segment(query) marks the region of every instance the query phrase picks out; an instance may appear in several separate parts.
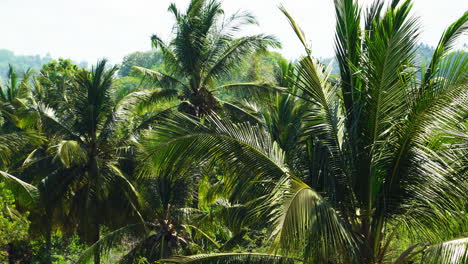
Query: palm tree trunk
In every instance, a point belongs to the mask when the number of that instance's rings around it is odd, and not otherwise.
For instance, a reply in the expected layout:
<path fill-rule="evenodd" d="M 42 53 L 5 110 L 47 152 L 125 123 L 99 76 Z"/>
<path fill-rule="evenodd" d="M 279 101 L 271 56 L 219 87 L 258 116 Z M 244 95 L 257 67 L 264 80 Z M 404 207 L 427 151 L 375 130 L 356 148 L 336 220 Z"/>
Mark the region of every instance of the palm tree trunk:
<path fill-rule="evenodd" d="M 52 263 L 52 251 L 51 253 L 52 247 L 51 237 L 52 235 L 52 224 L 50 223 L 48 223 L 46 228 L 47 228 L 45 236 L 46 244 L 45 242 L 46 260 L 46 264 L 48 264 Z"/>
<path fill-rule="evenodd" d="M 100 252 L 101 249 L 99 245 L 97 245 L 97 246 L 94 253 L 94 264 L 100 264 L 101 257 Z M 96 228 L 94 242 L 95 242 L 99 241 L 100 237 L 100 223 L 96 224 Z"/>
<path fill-rule="evenodd" d="M 90 174 L 93 181 L 97 181 L 97 180 L 99 176 L 99 171 L 97 161 L 98 150 L 97 149 L 97 145 L 96 141 L 97 141 L 96 131 L 94 127 L 91 131 L 92 138 L 90 146 L 91 146 L 91 151 L 89 157 L 89 174 Z M 99 204 L 97 208 L 95 207 L 95 211 L 96 215 L 94 216 L 96 221 L 95 228 L 96 228 L 95 233 L 94 231 L 95 236 L 93 240 L 94 243 L 100 240 L 100 229 L 99 208 Z M 101 257 L 100 252 L 100 246 L 98 245 L 95 250 L 94 255 L 94 264 L 100 264 Z"/>

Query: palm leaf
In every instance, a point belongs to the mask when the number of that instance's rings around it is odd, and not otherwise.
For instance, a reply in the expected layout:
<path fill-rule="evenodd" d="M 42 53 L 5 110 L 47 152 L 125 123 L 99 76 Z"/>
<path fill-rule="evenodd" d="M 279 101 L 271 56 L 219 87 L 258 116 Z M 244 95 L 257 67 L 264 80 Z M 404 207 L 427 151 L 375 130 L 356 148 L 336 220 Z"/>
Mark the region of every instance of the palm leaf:
<path fill-rule="evenodd" d="M 0 168 L 7 166 L 15 154 L 16 155 L 29 147 L 33 147 L 38 145 L 44 142 L 44 138 L 40 135 L 32 132 L 15 132 L 17 133 L 0 134 Z"/>
<path fill-rule="evenodd" d="M 311 55 L 311 49 L 308 44 L 303 31 L 302 30 L 289 13 L 283 6 L 280 6 L 280 10 L 287 18 L 290 25 L 301 42 L 302 45 L 305 49 L 307 55 Z"/>
<path fill-rule="evenodd" d="M 361 54 L 361 46 L 362 42 L 360 25 L 361 21 L 360 8 L 356 0 L 335 0 L 336 25 L 335 42 L 335 51 L 339 66 L 342 85 L 342 92 L 346 111 L 346 115 L 351 119 L 348 123 L 350 123 L 357 118 L 357 111 L 356 107 L 359 103 L 360 98 L 359 93 L 360 89 L 359 79 L 355 77 L 355 68 L 360 64 Z"/>
<path fill-rule="evenodd" d="M 57 155 L 60 159 L 65 167 L 69 168 L 75 165 L 86 164 L 87 162 L 87 154 L 86 152 L 80 144 L 79 142 L 72 140 L 62 140 L 57 147 Z"/>
<path fill-rule="evenodd" d="M 217 80 L 230 74 L 232 68 L 233 68 L 240 64 L 245 57 L 254 52 L 265 50 L 269 47 L 280 47 L 279 43 L 273 36 L 256 35 L 241 38 L 233 40 L 225 47 L 221 53 L 214 58 L 210 58 L 212 66 L 206 72 L 202 85 L 205 85 L 213 80 Z"/>
<path fill-rule="evenodd" d="M 421 263 L 434 264 L 462 264 L 468 262 L 468 237 L 459 239 L 448 241 L 435 245 L 430 246 L 425 249 L 422 258 Z"/>
<path fill-rule="evenodd" d="M 428 83 L 437 72 L 439 68 L 439 63 L 446 53 L 451 50 L 459 37 L 466 33 L 466 31 L 468 28 L 468 12 L 465 12 L 462 16 L 450 25 L 443 33 L 441 37 L 426 71 L 424 74 L 422 84 L 423 82 L 423 87 Z"/>
<path fill-rule="evenodd" d="M 175 87 L 179 86 L 188 89 L 188 88 L 184 83 L 177 79 L 169 75 L 149 69 L 142 67 L 137 66 L 133 66 L 133 69 L 137 70 L 138 72 L 142 73 L 145 79 L 156 83 L 160 85 L 164 88 L 168 88 Z"/>
<path fill-rule="evenodd" d="M 110 250 L 120 244 L 125 237 L 131 235 L 135 237 L 146 237 L 147 231 L 144 223 L 142 224 L 135 224 L 126 226 L 118 229 L 106 235 L 89 247 L 82 253 L 80 257 L 76 263 L 80 264 L 83 263 L 87 263 L 91 260 L 97 250 L 98 250 L 103 254 L 109 253 Z"/>
<path fill-rule="evenodd" d="M 39 197 L 39 193 L 36 187 L 23 181 L 8 173 L 0 170 L 0 180 L 6 183 L 6 187 L 10 189 L 14 195 L 19 204 L 27 208 L 34 209 L 37 205 Z"/>
<path fill-rule="evenodd" d="M 264 97 L 265 95 L 269 95 L 273 93 L 280 92 L 284 92 L 287 88 L 275 86 L 271 84 L 265 83 L 233 83 L 231 84 L 227 84 L 223 85 L 213 88 L 213 90 L 218 91 L 224 91 L 230 93 L 234 93 L 240 97 L 249 97 L 254 96 L 258 98 Z"/>
<path fill-rule="evenodd" d="M 220 253 L 218 254 L 207 254 L 197 255 L 185 257 L 175 257 L 168 259 L 160 260 L 160 263 L 176 263 L 183 264 L 181 263 L 206 264 L 225 264 L 239 264 L 243 263 L 256 264 L 292 264 L 298 262 L 303 262 L 294 259 L 281 256 L 265 254 L 255 253 Z"/>
<path fill-rule="evenodd" d="M 313 262 L 321 262 L 326 263 L 332 261 L 338 261 L 339 256 L 345 256 L 352 257 L 356 252 L 357 248 L 357 244 L 351 231 L 347 229 L 344 223 L 336 211 L 332 208 L 330 204 L 315 191 L 299 179 L 293 178 L 283 186 L 279 185 L 278 188 L 279 193 L 284 193 L 280 207 L 271 214 L 272 219 L 275 219 L 272 235 L 274 247 L 278 248 L 289 254 L 302 254 L 302 246 L 306 243 L 307 252 L 305 258 Z"/>
<path fill-rule="evenodd" d="M 272 142 L 264 130 L 257 126 L 252 126 L 247 123 L 237 125 L 222 121 L 215 117 L 210 117 L 202 124 L 191 118 L 177 113 L 169 119 L 164 120 L 156 129 L 147 135 L 141 144 L 141 157 L 145 164 L 142 170 L 142 177 L 185 177 L 195 169 L 194 164 L 205 164 L 213 162 L 227 170 L 222 192 L 226 197 L 230 197 L 231 201 L 255 201 L 273 189 L 275 185 L 275 179 L 279 179 L 289 172 L 284 162 L 284 154 L 278 147 L 276 143 Z"/>

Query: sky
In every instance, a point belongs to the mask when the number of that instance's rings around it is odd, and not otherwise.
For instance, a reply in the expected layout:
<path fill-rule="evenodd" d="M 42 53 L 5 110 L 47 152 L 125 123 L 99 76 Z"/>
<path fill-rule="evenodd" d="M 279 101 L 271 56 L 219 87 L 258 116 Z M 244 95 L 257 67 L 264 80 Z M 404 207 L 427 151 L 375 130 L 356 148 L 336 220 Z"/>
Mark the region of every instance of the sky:
<path fill-rule="evenodd" d="M 135 51 L 145 51 L 151 49 L 150 36 L 155 33 L 166 40 L 170 39 L 173 22 L 173 18 L 166 8 L 174 1 L 178 7 L 184 8 L 190 0 L 0 0 L 0 49 L 8 49 L 14 51 L 16 55 L 44 55 L 48 53 L 55 58 L 61 57 L 70 58 L 76 62 L 85 61 L 92 63 L 101 58 L 107 58 L 113 63 L 119 63 L 125 55 Z M 318 57 L 333 57 L 334 13 L 333 0 L 223 0 L 223 8 L 228 15 L 238 10 L 247 10 L 254 14 L 259 22 L 259 26 L 246 28 L 245 34 L 263 33 L 274 35 L 280 40 L 283 46 L 281 53 L 290 60 L 303 54 L 303 49 L 278 7 L 281 3 L 291 13 L 303 30 L 312 46 L 313 54 Z M 414 15 L 419 16 L 422 28 L 421 41 L 435 47 L 444 28 L 468 10 L 468 0 L 414 0 Z M 466 34 L 459 42 L 459 46 L 468 42 Z M 363 4 L 368 4 L 373 0 L 359 0 Z"/>

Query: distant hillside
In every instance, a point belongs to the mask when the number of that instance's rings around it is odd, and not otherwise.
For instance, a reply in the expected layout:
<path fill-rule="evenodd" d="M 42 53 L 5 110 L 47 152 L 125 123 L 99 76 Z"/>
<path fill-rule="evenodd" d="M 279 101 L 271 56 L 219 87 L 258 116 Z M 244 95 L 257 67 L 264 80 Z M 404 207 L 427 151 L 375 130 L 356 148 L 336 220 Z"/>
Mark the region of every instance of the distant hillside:
<path fill-rule="evenodd" d="M 49 56 L 42 57 L 38 55 L 32 56 L 15 55 L 12 51 L 4 49 L 0 49 L 0 76 L 4 77 L 7 73 L 9 64 L 13 65 L 18 72 L 22 72 L 30 68 L 34 70 L 39 70 L 43 64 L 50 62 L 53 59 Z"/>
<path fill-rule="evenodd" d="M 30 68 L 35 71 L 39 71 L 41 69 L 42 65 L 48 63 L 54 59 L 49 55 L 41 57 L 40 55 L 15 55 L 14 52 L 6 49 L 0 49 L 0 77 L 4 78 L 7 74 L 8 70 L 8 65 L 10 64 L 14 66 L 16 70 L 20 73 L 25 71 Z M 82 62 L 78 65 L 81 67 L 87 67 L 87 62 Z"/>

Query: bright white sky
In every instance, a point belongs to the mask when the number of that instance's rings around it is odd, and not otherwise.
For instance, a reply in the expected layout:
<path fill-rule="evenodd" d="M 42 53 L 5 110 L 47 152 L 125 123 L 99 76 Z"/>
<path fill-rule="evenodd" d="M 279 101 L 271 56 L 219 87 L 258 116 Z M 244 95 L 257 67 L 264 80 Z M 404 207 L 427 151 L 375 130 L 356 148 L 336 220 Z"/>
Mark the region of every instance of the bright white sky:
<path fill-rule="evenodd" d="M 0 47 L 14 51 L 18 55 L 30 55 L 50 53 L 54 58 L 61 57 L 70 58 L 78 62 L 84 60 L 93 63 L 100 58 L 107 57 L 114 63 L 119 63 L 125 55 L 134 51 L 142 51 L 150 49 L 150 35 L 156 33 L 164 39 L 168 39 L 173 22 L 172 17 L 167 11 L 168 5 L 173 1 L 182 9 L 190 0 L 41 0 L 0 0 Z M 289 59 L 298 57 L 303 51 L 286 20 L 277 7 L 282 3 L 303 29 L 312 44 L 314 55 L 321 57 L 333 56 L 334 13 L 332 0 L 223 0 L 223 6 L 228 15 L 239 9 L 251 11 L 257 18 L 260 24 L 259 28 L 249 28 L 248 33 L 263 32 L 277 36 L 283 45 L 282 53 Z M 423 30 L 420 41 L 435 46 L 444 28 L 468 10 L 468 0 L 414 0 L 414 13 L 420 17 Z M 459 43 L 468 43 L 467 35 Z M 373 0 L 360 0 L 361 3 L 369 3 Z"/>

